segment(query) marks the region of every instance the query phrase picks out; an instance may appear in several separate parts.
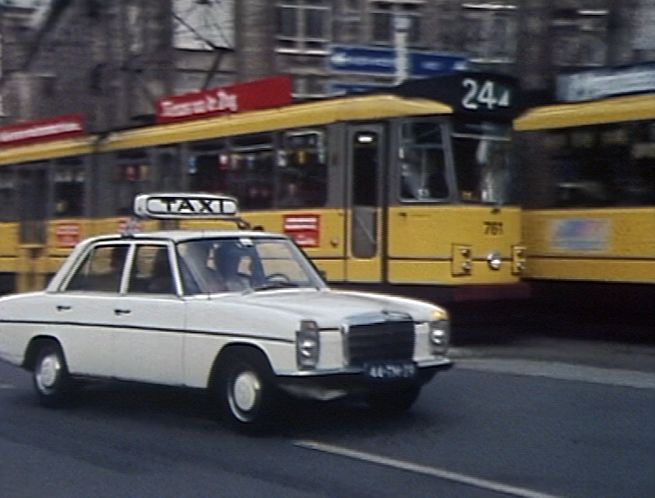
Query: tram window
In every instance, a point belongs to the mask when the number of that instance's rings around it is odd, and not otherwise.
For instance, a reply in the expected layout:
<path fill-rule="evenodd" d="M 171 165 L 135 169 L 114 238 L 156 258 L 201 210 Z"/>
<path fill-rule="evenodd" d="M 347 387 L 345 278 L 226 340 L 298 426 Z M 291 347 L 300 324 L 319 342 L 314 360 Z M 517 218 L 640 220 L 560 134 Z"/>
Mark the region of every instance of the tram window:
<path fill-rule="evenodd" d="M 159 185 L 156 187 L 165 190 L 172 190 L 177 189 L 180 182 L 180 149 L 176 146 L 167 145 L 158 147 L 152 149 L 153 159 L 156 168 Z"/>
<path fill-rule="evenodd" d="M 146 149 L 136 149 L 119 152 L 116 157 L 115 176 L 117 214 L 126 215 L 131 214 L 132 210 L 134 197 L 139 193 L 147 192 L 150 190 L 151 172 L 151 166 L 148 154 Z"/>
<path fill-rule="evenodd" d="M 651 132 L 652 123 L 644 122 L 634 122 L 615 125 L 600 125 L 566 129 L 549 132 L 544 143 L 549 163 L 548 170 L 549 174 L 541 175 L 550 187 L 546 192 L 545 207 L 596 207 L 620 205 L 645 205 L 655 202 L 655 144 Z"/>
<path fill-rule="evenodd" d="M 59 218 L 68 217 L 82 216 L 84 212 L 85 173 L 83 159 L 75 157 L 56 160 L 54 166 L 54 216 Z"/>
<path fill-rule="evenodd" d="M 235 138 L 232 143 L 230 162 L 230 168 L 224 171 L 227 188 L 227 192 L 237 197 L 243 209 L 257 209 L 270 208 L 273 202 L 274 182 L 275 149 L 272 135 L 268 134 L 250 135 Z"/>
<path fill-rule="evenodd" d="M 7 221 L 16 219 L 15 197 L 16 185 L 16 180 L 13 170 L 9 167 L 4 166 L 0 172 L 0 220 L 5 220 Z"/>
<path fill-rule="evenodd" d="M 465 202 L 476 202 L 500 204 L 505 204 L 511 201 L 510 189 L 512 172 L 511 155 L 510 126 L 505 124 L 486 122 L 459 122 L 454 125 L 453 142 L 456 176 L 460 199 Z"/>
<path fill-rule="evenodd" d="M 192 144 L 188 164 L 188 171 L 190 182 L 190 191 L 196 191 L 222 193 L 229 193 L 229 187 L 226 182 L 227 173 L 230 169 L 229 158 L 225 143 L 221 141 L 207 141 Z"/>
<path fill-rule="evenodd" d="M 399 152 L 400 158 L 400 198 L 404 201 L 435 201 L 447 199 L 449 194 L 447 183 L 446 168 L 440 123 L 433 120 L 416 120 L 402 124 L 401 148 Z"/>
<path fill-rule="evenodd" d="M 276 175 L 276 206 L 283 208 L 308 207 L 319 207 L 324 206 L 327 198 L 327 158 L 324 132 L 320 130 L 296 130 L 284 133 L 284 145 L 278 156 Z"/>
<path fill-rule="evenodd" d="M 395 27 L 395 22 L 400 17 L 405 18 L 408 24 L 407 33 L 407 42 L 413 45 L 420 44 L 421 40 L 421 13 L 419 10 L 422 6 L 409 2 L 397 2 L 393 0 L 377 0 L 371 3 L 371 14 L 372 38 L 375 43 L 390 44 L 394 43 Z"/>

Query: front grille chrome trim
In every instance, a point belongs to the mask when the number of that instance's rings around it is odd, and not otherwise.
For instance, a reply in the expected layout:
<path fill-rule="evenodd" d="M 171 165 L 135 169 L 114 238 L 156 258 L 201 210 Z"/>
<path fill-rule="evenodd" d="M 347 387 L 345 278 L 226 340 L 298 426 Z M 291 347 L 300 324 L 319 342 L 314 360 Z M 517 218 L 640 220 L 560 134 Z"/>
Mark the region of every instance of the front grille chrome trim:
<path fill-rule="evenodd" d="M 353 367 L 359 367 L 367 362 L 374 361 L 397 360 L 412 360 L 415 342 L 415 324 L 411 316 L 407 313 L 387 311 L 355 315 L 347 318 L 341 328 L 344 360 L 344 366 Z"/>

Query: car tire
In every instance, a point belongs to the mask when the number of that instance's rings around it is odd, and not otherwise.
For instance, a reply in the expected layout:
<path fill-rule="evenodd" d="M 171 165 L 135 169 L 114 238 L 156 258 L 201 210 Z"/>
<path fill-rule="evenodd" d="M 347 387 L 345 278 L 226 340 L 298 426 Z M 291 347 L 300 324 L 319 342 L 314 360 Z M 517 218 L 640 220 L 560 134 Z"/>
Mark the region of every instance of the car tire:
<path fill-rule="evenodd" d="M 373 393 L 368 396 L 367 401 L 368 405 L 374 410 L 380 413 L 393 415 L 403 413 L 409 410 L 417 400 L 420 394 L 421 388 L 416 386 L 400 390 L 395 390 Z"/>
<path fill-rule="evenodd" d="M 215 387 L 220 409 L 223 416 L 232 427 L 242 432 L 253 434 L 260 433 L 272 427 L 278 412 L 279 396 L 274 381 L 274 375 L 268 361 L 260 351 L 244 348 L 227 352 L 220 358 Z"/>
<path fill-rule="evenodd" d="M 56 342 L 46 342 L 39 348 L 33 370 L 33 383 L 40 403 L 45 406 L 54 407 L 60 406 L 69 401 L 74 389 L 74 382 L 69 373 L 65 358 L 61 348 Z"/>

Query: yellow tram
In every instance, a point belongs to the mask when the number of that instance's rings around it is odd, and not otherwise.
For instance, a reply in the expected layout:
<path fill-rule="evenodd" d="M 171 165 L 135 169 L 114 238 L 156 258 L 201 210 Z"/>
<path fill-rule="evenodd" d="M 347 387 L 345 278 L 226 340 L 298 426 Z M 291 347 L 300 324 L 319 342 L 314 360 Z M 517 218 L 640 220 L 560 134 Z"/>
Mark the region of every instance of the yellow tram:
<path fill-rule="evenodd" d="M 572 308 L 583 305 L 598 314 L 629 310 L 635 313 L 653 316 L 655 292 L 655 95 L 652 91 L 631 95 L 593 95 L 581 101 L 570 101 L 534 107 L 515 120 L 514 125 L 524 159 L 523 231 L 530 261 L 524 276 L 531 281 L 536 295 Z M 603 93 L 613 90 L 612 75 L 603 73 Z M 617 83 L 623 87 L 614 89 L 624 92 L 631 87 L 619 72 Z M 583 79 L 572 80 L 579 84 Z"/>
<path fill-rule="evenodd" d="M 0 188 L 6 210 L 2 219 L 2 266 L 6 290 L 24 290 L 42 285 L 74 243 L 82 237 L 113 230 L 125 222 L 135 194 L 161 191 L 218 192 L 238 197 L 243 216 L 251 225 L 290 234 L 334 285 L 380 289 L 448 302 L 525 297 L 526 286 L 520 282 L 526 258 L 521 233 L 521 215 L 513 189 L 516 166 L 511 159 L 512 121 L 518 113 L 516 84 L 512 78 L 487 73 L 457 72 L 369 93 L 280 105 L 257 105 L 250 109 L 197 115 L 198 105 L 169 99 L 162 107 L 169 117 L 149 126 L 25 145 L 7 146 L 0 149 L 0 187 L 29 184 L 34 188 Z M 246 99 L 233 85 L 234 99 L 226 89 L 215 90 L 212 97 L 233 104 Z M 203 228 L 202 222 L 180 222 L 183 228 Z"/>

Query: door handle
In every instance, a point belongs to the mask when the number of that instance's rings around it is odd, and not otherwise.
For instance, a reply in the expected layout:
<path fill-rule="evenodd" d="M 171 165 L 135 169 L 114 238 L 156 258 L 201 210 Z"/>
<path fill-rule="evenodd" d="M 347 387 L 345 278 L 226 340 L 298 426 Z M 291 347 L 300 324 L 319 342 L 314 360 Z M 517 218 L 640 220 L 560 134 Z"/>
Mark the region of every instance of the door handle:
<path fill-rule="evenodd" d="M 115 316 L 116 315 L 123 315 L 130 314 L 131 312 L 131 310 L 127 309 L 114 309 Z"/>
<path fill-rule="evenodd" d="M 57 311 L 67 311 L 72 309 L 73 308 L 69 305 L 57 305 L 56 307 Z"/>

